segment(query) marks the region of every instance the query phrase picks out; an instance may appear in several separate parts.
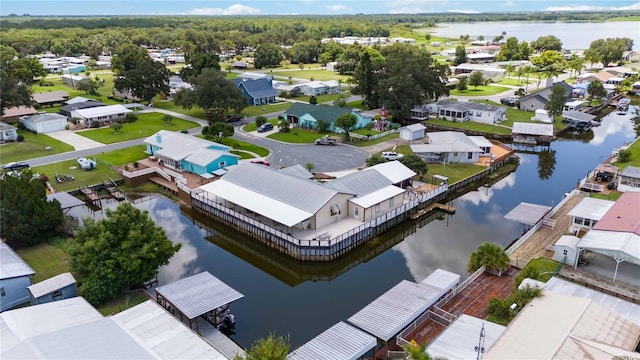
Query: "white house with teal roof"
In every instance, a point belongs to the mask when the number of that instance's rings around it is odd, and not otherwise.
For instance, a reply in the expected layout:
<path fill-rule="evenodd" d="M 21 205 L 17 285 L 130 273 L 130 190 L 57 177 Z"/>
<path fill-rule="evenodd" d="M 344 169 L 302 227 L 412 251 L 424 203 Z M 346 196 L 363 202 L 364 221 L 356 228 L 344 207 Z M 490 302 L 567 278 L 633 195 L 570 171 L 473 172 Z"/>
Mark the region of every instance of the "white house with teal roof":
<path fill-rule="evenodd" d="M 222 168 L 238 164 L 240 156 L 230 153 L 231 147 L 221 144 L 202 139 L 184 133 L 162 130 L 154 135 L 144 140 L 146 147 L 146 151 L 150 156 L 155 156 L 161 164 L 179 171 L 186 171 L 197 174 L 211 173 Z"/>
<path fill-rule="evenodd" d="M 295 103 L 284 112 L 285 119 L 294 127 L 298 127 L 308 129 L 316 129 L 318 126 L 318 121 L 322 120 L 330 122 L 329 131 L 338 132 L 342 132 L 342 130 L 334 127 L 334 121 L 340 116 L 347 113 L 351 113 L 356 116 L 357 120 L 355 129 L 366 127 L 374 119 L 370 116 L 364 115 L 361 110 L 346 107 L 342 107 L 322 105 L 315 105 L 303 103 Z"/>

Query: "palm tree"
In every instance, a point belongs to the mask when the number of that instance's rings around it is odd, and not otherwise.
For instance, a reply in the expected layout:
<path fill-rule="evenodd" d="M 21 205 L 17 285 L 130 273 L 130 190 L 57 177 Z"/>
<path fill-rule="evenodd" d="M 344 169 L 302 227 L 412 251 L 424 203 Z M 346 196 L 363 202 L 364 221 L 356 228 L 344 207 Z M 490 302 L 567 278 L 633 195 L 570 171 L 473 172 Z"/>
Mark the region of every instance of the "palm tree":
<path fill-rule="evenodd" d="M 568 66 L 572 71 L 572 75 L 575 70 L 575 72 L 576 76 L 580 75 L 582 70 L 585 68 L 586 59 L 579 57 L 575 56 L 568 62 Z"/>
<path fill-rule="evenodd" d="M 477 248 L 470 256 L 468 266 L 469 272 L 473 272 L 485 265 L 487 271 L 499 273 L 509 268 L 510 264 L 510 260 L 509 258 L 501 247 L 495 243 L 485 242 L 477 247 Z"/>
<path fill-rule="evenodd" d="M 428 343 L 425 343 L 421 345 L 414 340 L 413 340 L 408 344 L 403 346 L 403 349 L 408 359 L 415 360 L 442 360 L 445 358 L 439 357 L 432 357 L 426 350 Z"/>
<path fill-rule="evenodd" d="M 506 72 L 508 77 L 510 77 L 510 73 L 511 74 L 515 71 L 515 67 L 512 65 L 507 65 L 505 68 Z"/>

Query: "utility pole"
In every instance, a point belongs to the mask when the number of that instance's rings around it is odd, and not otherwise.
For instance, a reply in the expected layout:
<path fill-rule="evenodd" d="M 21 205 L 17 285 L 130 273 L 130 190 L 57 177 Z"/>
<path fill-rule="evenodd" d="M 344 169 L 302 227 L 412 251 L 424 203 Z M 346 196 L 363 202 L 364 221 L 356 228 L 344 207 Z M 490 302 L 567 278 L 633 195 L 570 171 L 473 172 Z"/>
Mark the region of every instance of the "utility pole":
<path fill-rule="evenodd" d="M 479 338 L 478 346 L 474 346 L 474 351 L 478 353 L 476 360 L 481 360 L 482 356 L 485 351 L 484 345 L 485 339 L 485 333 L 484 324 L 483 322 Z"/>

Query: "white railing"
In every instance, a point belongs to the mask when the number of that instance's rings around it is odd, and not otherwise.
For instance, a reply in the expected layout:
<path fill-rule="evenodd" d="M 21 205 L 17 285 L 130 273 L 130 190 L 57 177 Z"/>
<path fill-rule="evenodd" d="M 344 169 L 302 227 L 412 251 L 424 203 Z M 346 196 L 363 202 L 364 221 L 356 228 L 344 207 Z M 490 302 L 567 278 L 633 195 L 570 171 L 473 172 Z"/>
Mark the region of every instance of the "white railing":
<path fill-rule="evenodd" d="M 472 282 L 474 281 L 481 275 L 486 271 L 486 267 L 484 265 L 478 269 L 471 275 L 466 279 L 452 291 L 450 292 L 437 303 L 434 306 L 438 308 L 441 308 L 464 289 Z"/>
<path fill-rule="evenodd" d="M 542 224 L 543 223 L 539 222 L 531 228 L 522 236 L 515 242 L 505 250 L 506 255 L 511 255 L 515 250 L 525 242 L 540 228 L 541 228 Z"/>
<path fill-rule="evenodd" d="M 349 133 L 350 137 L 357 139 L 364 140 L 373 140 L 398 132 L 397 128 L 392 130 L 389 130 L 385 132 L 372 135 L 369 136 L 356 133 Z"/>

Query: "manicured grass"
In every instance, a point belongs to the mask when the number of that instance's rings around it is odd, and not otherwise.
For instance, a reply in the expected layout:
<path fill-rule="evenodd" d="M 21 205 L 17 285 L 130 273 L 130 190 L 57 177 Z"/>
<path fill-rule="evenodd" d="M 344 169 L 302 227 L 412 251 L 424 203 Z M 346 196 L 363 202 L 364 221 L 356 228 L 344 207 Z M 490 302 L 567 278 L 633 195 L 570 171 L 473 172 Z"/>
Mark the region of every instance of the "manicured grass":
<path fill-rule="evenodd" d="M 621 162 L 616 162 L 615 164 L 620 170 L 621 171 L 628 166 L 633 166 L 640 167 L 640 140 L 636 140 L 629 146 L 628 150 L 630 151 L 631 155 L 629 161 L 623 163 Z"/>
<path fill-rule="evenodd" d="M 316 96 L 316 97 L 318 104 L 322 104 L 328 102 L 332 102 L 340 98 L 341 95 L 346 96 L 347 95 L 341 94 L 323 94 L 325 95 L 320 95 Z M 310 100 L 310 96 L 298 96 L 292 99 L 296 99 L 294 100 L 309 102 Z"/>
<path fill-rule="evenodd" d="M 127 294 L 124 294 L 113 300 L 97 307 L 97 309 L 102 315 L 106 316 L 118 313 L 141 303 L 150 299 L 141 291 L 135 291 Z"/>
<path fill-rule="evenodd" d="M 467 90 L 462 91 L 455 89 L 450 90 L 450 95 L 461 96 L 485 96 L 492 95 L 506 91 L 511 89 L 510 88 L 499 86 L 478 86 L 477 89 L 473 86 L 468 86 Z"/>
<path fill-rule="evenodd" d="M 257 125 L 255 122 L 251 122 L 243 126 L 243 130 L 246 132 L 250 132 L 258 130 L 257 129 Z M 276 125 L 277 127 L 278 120 L 277 118 L 272 118 L 267 120 L 268 122 L 273 124 L 275 128 Z"/>
<path fill-rule="evenodd" d="M 242 141 L 231 138 L 225 138 L 220 142 L 225 145 L 230 146 L 235 150 L 243 151 L 247 151 L 258 155 L 264 157 L 269 155 L 269 150 L 263 147 L 257 145 Z"/>
<path fill-rule="evenodd" d="M 248 159 L 252 159 L 256 157 L 247 152 L 238 150 L 231 150 L 230 152 L 233 154 L 240 156 L 240 160 Z"/>
<path fill-rule="evenodd" d="M 276 132 L 267 136 L 268 138 L 289 143 L 313 143 L 317 139 L 322 137 L 323 135 L 317 132 L 308 130 L 301 129 L 292 129 L 287 133 Z"/>
<path fill-rule="evenodd" d="M 352 145 L 359 147 L 364 147 L 368 146 L 373 145 L 397 138 L 399 137 L 399 133 L 393 133 L 374 140 L 367 140 L 351 142 L 351 146 Z"/>
<path fill-rule="evenodd" d="M 75 89 L 62 82 L 61 76 L 56 74 L 50 74 L 45 78 L 45 82 L 52 83 L 52 86 L 41 86 L 37 83 L 32 86 L 32 91 L 33 93 L 63 90 L 69 92 L 69 98 L 80 96 L 94 99 L 102 101 L 108 104 L 112 104 L 119 103 L 107 98 L 109 96 L 113 94 L 113 81 L 114 75 L 110 72 L 105 72 L 99 71 L 97 72 L 90 72 L 92 77 L 96 75 L 101 79 L 105 80 L 102 87 L 98 89 L 99 96 L 89 95 L 83 91 Z M 81 75 L 85 75 L 83 72 Z"/>
<path fill-rule="evenodd" d="M 449 178 L 449 184 L 453 184 L 461 180 L 485 170 L 486 168 L 482 166 L 471 164 L 445 164 L 447 165 L 432 163 L 427 164 L 428 169 L 427 174 L 423 176 L 424 182 L 430 183 L 434 180 L 432 175 L 438 174 Z"/>
<path fill-rule="evenodd" d="M 616 191 L 612 191 L 607 194 L 599 193 L 591 193 L 590 196 L 591 197 L 599 199 L 615 201 L 622 195 L 622 192 Z"/>
<path fill-rule="evenodd" d="M 154 100 L 153 106 L 157 108 L 174 112 L 190 116 L 201 119 L 205 119 L 204 115 L 204 111 L 202 108 L 195 106 L 190 109 L 184 109 L 183 107 L 175 105 L 173 101 L 159 100 Z"/>
<path fill-rule="evenodd" d="M 375 135 L 380 133 L 379 131 L 371 129 L 363 128 L 359 128 L 361 129 L 356 129 L 350 132 L 353 133 L 354 133 L 367 136 L 371 135 Z"/>
<path fill-rule="evenodd" d="M 361 109 L 364 109 L 363 100 L 359 100 L 355 101 L 346 103 L 346 106 L 349 107 Z"/>
<path fill-rule="evenodd" d="M 65 251 L 53 245 L 46 243 L 42 243 L 36 245 L 20 249 L 16 249 L 16 251 L 25 262 L 31 266 L 36 273 L 32 278 L 33 284 L 50 278 L 57 275 L 70 271 L 70 266 L 68 261 L 68 257 Z"/>
<path fill-rule="evenodd" d="M 121 165 L 131 163 L 145 158 L 149 155 L 145 151 L 145 145 L 138 145 L 131 147 L 104 152 L 96 155 L 97 158 L 111 164 L 116 165 Z"/>
<path fill-rule="evenodd" d="M 0 162 L 5 163 L 30 159 L 50 155 L 73 151 L 74 149 L 71 145 L 61 142 L 44 134 L 34 134 L 28 131 L 22 130 L 18 130 L 18 134 L 22 134 L 25 138 L 23 142 L 11 142 L 0 145 Z M 50 147 L 52 151 L 46 151 L 45 147 Z"/>
<path fill-rule="evenodd" d="M 516 78 L 504 78 L 499 81 L 495 83 L 498 84 L 502 85 L 521 86 L 525 86 L 526 84 L 530 84 L 534 81 L 530 80 L 528 81 L 522 78 L 519 80 Z"/>
<path fill-rule="evenodd" d="M 226 79 L 230 79 L 229 80 L 237 78 L 239 75 L 239 74 L 231 72 L 228 72 L 226 75 Z"/>
<path fill-rule="evenodd" d="M 251 117 L 261 115 L 287 110 L 293 104 L 289 102 L 278 102 L 280 103 L 257 106 L 249 106 L 242 110 L 241 114 L 245 116 Z"/>
<path fill-rule="evenodd" d="M 83 187 L 102 183 L 110 178 L 117 179 L 121 177 L 115 170 L 111 169 L 109 165 L 97 158 L 98 162 L 96 169 L 85 171 L 81 170 L 76 160 L 69 160 L 51 164 L 35 167 L 31 170 L 35 173 L 45 174 L 50 179 L 50 183 L 56 191 L 69 191 L 78 189 Z M 74 180 L 58 184 L 55 180 L 56 173 L 70 175 L 74 176 Z"/>
<path fill-rule="evenodd" d="M 533 259 L 524 267 L 527 268 L 532 267 L 538 269 L 541 276 L 539 280 L 543 282 L 547 282 L 552 276 L 559 264 L 560 263 L 556 261 L 548 258 L 541 257 Z"/>
<path fill-rule="evenodd" d="M 98 129 L 76 132 L 77 134 L 105 144 L 110 144 L 135 139 L 151 136 L 160 130 L 178 131 L 199 126 L 197 123 L 177 118 L 174 118 L 171 125 L 165 126 L 164 119 L 165 114 L 157 113 L 146 113 L 142 114 L 138 114 L 138 120 L 132 123 L 126 123 L 117 135 L 111 127 L 106 127 Z"/>
<path fill-rule="evenodd" d="M 439 125 L 448 126 L 454 128 L 484 132 L 496 134 L 502 134 L 506 135 L 511 134 L 511 128 L 509 127 L 500 126 L 470 121 L 461 122 L 454 122 L 446 120 L 438 119 L 429 119 L 427 122 Z"/>
<path fill-rule="evenodd" d="M 288 79 L 289 77 L 294 78 L 308 79 L 309 80 L 312 78 L 317 81 L 336 80 L 341 80 L 346 81 L 348 78 L 348 76 L 340 74 L 336 72 L 332 72 L 322 69 L 313 69 L 309 70 L 290 70 L 280 71 L 266 72 L 270 75 L 281 78 Z"/>

